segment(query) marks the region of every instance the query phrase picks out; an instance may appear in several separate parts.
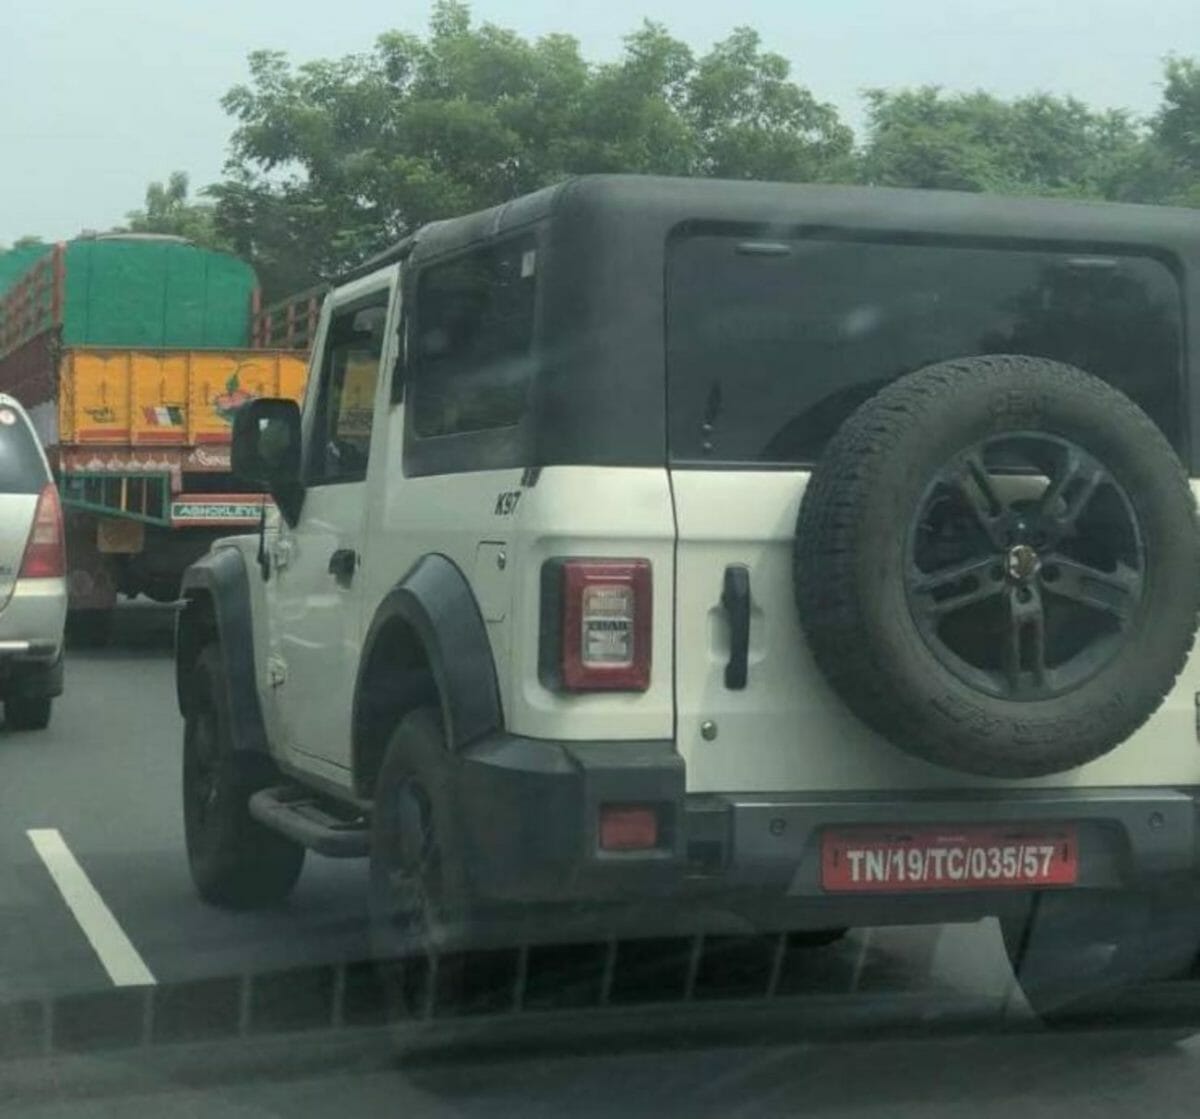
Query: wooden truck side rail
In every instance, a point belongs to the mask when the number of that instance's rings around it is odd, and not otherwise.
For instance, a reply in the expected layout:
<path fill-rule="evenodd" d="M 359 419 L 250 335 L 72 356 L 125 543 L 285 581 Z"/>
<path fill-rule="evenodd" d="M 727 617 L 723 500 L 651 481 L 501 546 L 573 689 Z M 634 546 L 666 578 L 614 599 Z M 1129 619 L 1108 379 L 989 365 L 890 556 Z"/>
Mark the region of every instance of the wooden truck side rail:
<path fill-rule="evenodd" d="M 64 305 L 65 277 L 65 244 L 59 242 L 29 267 L 0 298 L 0 358 L 32 339 L 61 325 Z"/>
<path fill-rule="evenodd" d="M 324 284 L 307 289 L 263 308 L 257 288 L 252 299 L 252 346 L 265 349 L 310 350 L 314 341 L 322 303 L 330 285 Z"/>

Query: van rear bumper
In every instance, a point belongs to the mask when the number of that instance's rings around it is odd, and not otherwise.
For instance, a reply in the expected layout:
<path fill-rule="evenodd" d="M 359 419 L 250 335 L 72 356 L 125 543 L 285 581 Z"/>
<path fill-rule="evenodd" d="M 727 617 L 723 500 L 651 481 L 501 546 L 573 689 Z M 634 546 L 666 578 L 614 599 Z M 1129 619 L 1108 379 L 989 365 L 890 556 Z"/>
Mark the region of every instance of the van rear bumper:
<path fill-rule="evenodd" d="M 0 641 L 0 699 L 23 698 L 32 699 L 53 698 L 62 694 L 64 687 L 64 665 L 61 647 L 49 642 L 18 642 Z"/>
<path fill-rule="evenodd" d="M 466 750 L 457 773 L 466 857 L 475 896 L 493 901 L 603 907 L 611 903 L 659 910 L 730 905 L 755 923 L 790 922 L 791 927 L 965 919 L 1000 912 L 1027 889 L 1002 889 L 856 895 L 826 893 L 820 879 L 822 833 L 828 828 L 941 825 L 1072 826 L 1078 836 L 1079 872 L 1075 888 L 1112 890 L 1149 888 L 1200 873 L 1196 790 L 1157 787 L 892 794 L 874 793 L 686 794 L 684 764 L 670 742 L 567 743 L 495 735 Z M 653 806 L 658 813 L 660 843 L 652 851 L 601 851 L 597 821 L 605 804 Z"/>
<path fill-rule="evenodd" d="M 63 578 L 19 579 L 0 611 L 0 661 L 51 663 L 61 656 L 68 598 L 66 582 Z"/>

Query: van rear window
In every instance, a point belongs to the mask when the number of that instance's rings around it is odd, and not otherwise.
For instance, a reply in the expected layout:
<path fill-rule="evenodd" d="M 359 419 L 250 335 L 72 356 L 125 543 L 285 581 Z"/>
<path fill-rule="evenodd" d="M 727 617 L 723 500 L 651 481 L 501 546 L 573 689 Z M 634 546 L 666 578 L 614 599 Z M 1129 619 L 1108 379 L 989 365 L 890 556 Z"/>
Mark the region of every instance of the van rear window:
<path fill-rule="evenodd" d="M 35 437 L 19 413 L 9 406 L 0 403 L 0 494 L 38 493 L 50 479 L 39 450 Z"/>
<path fill-rule="evenodd" d="M 667 287 L 667 347 L 670 456 L 678 464 L 812 464 L 843 420 L 888 381 L 937 361 L 1003 351 L 1048 357 L 1075 364 L 1125 391 L 1155 420 L 1178 450 L 1184 442 L 1180 292 L 1169 267 L 1150 257 L 826 239 L 779 240 L 723 232 L 679 237 L 669 247 Z"/>

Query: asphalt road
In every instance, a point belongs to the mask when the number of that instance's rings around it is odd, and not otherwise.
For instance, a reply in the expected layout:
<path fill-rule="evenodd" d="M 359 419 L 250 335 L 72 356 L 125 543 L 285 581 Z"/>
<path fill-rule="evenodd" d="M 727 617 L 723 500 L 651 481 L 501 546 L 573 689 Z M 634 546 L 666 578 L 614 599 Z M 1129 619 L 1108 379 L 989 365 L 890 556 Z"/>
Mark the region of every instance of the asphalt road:
<path fill-rule="evenodd" d="M 41 1115 L 158 1114 L 353 1115 L 772 1114 L 1014 1114 L 1122 1114 L 1150 1107 L 1165 1115 L 1189 1113 L 1200 1082 L 1200 1040 L 1143 1028 L 1066 1035 L 1043 1033 L 1016 991 L 994 925 L 856 931 L 835 946 L 789 950 L 779 980 L 788 996 L 768 1004 L 726 996 L 728 976 L 701 965 L 696 982 L 710 993 L 685 1006 L 644 1012 L 630 1005 L 588 1018 L 560 1011 L 507 1016 L 475 1051 L 398 1066 L 378 1018 L 377 989 L 366 961 L 365 866 L 311 858 L 289 904 L 269 912 L 230 914 L 207 908 L 192 893 L 183 853 L 179 801 L 181 722 L 174 704 L 169 609 L 137 607 L 123 611 L 112 648 L 69 655 L 67 689 L 46 732 L 0 734 L 0 1114 Z M 111 974 L 120 951 L 144 969 L 144 979 Z"/>
<path fill-rule="evenodd" d="M 50 728 L 40 732 L 0 734 L 0 1001 L 104 988 L 109 979 L 28 837 L 28 830 L 55 828 L 159 983 L 365 957 L 363 867 L 311 858 L 289 907 L 265 913 L 228 914 L 203 906 L 191 891 L 183 851 L 179 785 L 182 724 L 174 699 L 170 609 L 137 606 L 121 611 L 114 643 L 107 650 L 68 653 L 66 693 L 55 705 Z"/>
<path fill-rule="evenodd" d="M 105 989 L 111 980 L 30 839 L 30 831 L 55 829 L 158 984 L 366 960 L 365 865 L 310 856 L 297 889 L 285 907 L 264 912 L 226 913 L 201 904 L 191 889 L 183 849 L 179 785 L 182 722 L 174 702 L 170 609 L 136 605 L 121 610 L 113 644 L 104 650 L 69 653 L 66 694 L 58 701 L 48 730 L 0 733 L 0 1002 Z M 995 935 L 983 928 L 877 930 L 836 948 L 837 969 L 845 985 L 915 989 L 935 979 L 1001 997 L 1009 986 Z M 990 966 L 981 968 L 976 943 L 982 943 Z"/>

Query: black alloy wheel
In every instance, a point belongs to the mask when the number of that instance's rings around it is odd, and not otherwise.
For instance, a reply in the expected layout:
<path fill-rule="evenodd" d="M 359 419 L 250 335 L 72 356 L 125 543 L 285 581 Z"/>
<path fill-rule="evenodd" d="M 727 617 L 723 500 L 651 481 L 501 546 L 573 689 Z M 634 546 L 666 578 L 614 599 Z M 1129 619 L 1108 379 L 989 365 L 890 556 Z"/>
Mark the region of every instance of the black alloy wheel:
<path fill-rule="evenodd" d="M 1099 460 L 1069 440 L 1040 432 L 1022 432 L 977 442 L 947 464 L 930 482 L 908 533 L 906 592 L 911 613 L 931 652 L 951 671 L 977 689 L 1001 698 L 1035 700 L 1052 698 L 1078 688 L 1113 659 L 1142 602 L 1145 576 L 1145 538 L 1137 513 L 1127 493 Z"/>

